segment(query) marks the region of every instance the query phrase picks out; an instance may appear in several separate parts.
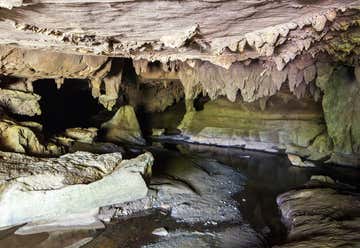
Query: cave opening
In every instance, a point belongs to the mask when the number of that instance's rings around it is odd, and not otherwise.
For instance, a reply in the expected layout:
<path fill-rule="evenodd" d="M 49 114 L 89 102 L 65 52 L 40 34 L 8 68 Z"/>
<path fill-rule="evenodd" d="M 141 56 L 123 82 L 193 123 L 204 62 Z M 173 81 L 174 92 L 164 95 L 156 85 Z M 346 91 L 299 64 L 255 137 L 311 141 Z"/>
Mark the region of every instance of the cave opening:
<path fill-rule="evenodd" d="M 81 79 L 66 79 L 59 90 L 53 79 L 42 79 L 34 82 L 33 84 L 35 93 L 41 96 L 40 105 L 42 113 L 38 120 L 43 124 L 44 135 L 50 135 L 62 132 L 67 128 L 76 127 L 91 127 L 92 125 L 91 118 L 102 110 L 102 106 L 98 104 L 97 99 L 92 97 L 88 81 Z"/>
<path fill-rule="evenodd" d="M 207 95 L 203 95 L 205 94 L 201 93 L 194 99 L 193 104 L 193 105 L 196 111 L 202 111 L 204 109 L 204 105 L 208 102 L 210 101 L 210 97 Z"/>

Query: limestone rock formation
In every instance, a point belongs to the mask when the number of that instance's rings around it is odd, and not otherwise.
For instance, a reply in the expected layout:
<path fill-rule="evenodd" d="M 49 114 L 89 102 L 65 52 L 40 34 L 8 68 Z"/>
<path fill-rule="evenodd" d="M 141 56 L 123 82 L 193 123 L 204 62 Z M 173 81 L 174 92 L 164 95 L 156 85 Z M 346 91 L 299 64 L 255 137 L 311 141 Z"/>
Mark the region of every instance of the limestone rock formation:
<path fill-rule="evenodd" d="M 251 149 L 256 149 L 270 151 L 286 150 L 289 145 L 308 148 L 316 137 L 325 131 L 325 126 L 323 123 L 321 109 L 319 105 L 310 98 L 305 98 L 301 99 L 301 103 L 294 97 L 285 93 L 280 93 L 264 101 L 267 107 L 262 110 L 262 102 L 246 103 L 240 100 L 234 104 L 225 99 L 220 99 L 208 102 L 204 104 L 203 110 L 187 112 L 180 126 L 180 128 L 190 141 L 209 144 L 217 144 L 229 146 L 238 146 Z"/>
<path fill-rule="evenodd" d="M 51 78 L 59 80 L 60 85 L 61 87 L 61 79 L 68 78 L 82 78 L 80 79 L 88 78 L 97 81 L 102 80 L 110 69 L 111 64 L 107 57 L 99 56 L 73 55 L 64 53 L 33 50 L 25 50 L 2 45 L 0 51 L 0 56 L 2 63 L 2 67 L 0 71 L 3 75 L 8 75 L 34 80 L 44 78 Z"/>
<path fill-rule="evenodd" d="M 122 160 L 121 153 L 116 153 L 101 155 L 96 155 L 84 152 L 64 155 L 59 158 L 47 159 L 40 159 L 12 153 L 1 153 L 1 176 L 0 209 L 1 213 L 0 222 L 1 227 L 20 224 L 33 221 L 50 220 L 55 221 L 69 215 L 83 213 L 107 205 L 135 200 L 146 196 L 148 190 L 143 177 L 149 174 L 154 159 L 149 152 L 130 160 Z"/>
<path fill-rule="evenodd" d="M 34 130 L 40 127 L 36 126 L 34 128 L 34 124 L 28 123 L 19 124 L 9 119 L 5 118 L 0 120 L 0 146 L 2 150 L 14 152 L 30 154 L 37 155 L 57 155 L 61 153 L 61 147 L 57 146 L 52 143 L 46 143 L 40 140 L 37 134 Z"/>
<path fill-rule="evenodd" d="M 65 135 L 70 138 L 80 142 L 87 143 L 92 143 L 97 135 L 97 128 L 70 128 L 65 130 Z"/>
<path fill-rule="evenodd" d="M 222 223 L 231 222 L 242 223 L 242 216 L 236 202 L 232 196 L 243 190 L 246 178 L 231 167 L 219 163 L 210 159 L 199 159 L 186 155 L 181 155 L 167 151 L 168 158 L 161 164 L 162 168 L 161 172 L 151 177 L 149 185 L 150 190 L 147 198 L 140 201 L 123 204 L 102 208 L 103 215 L 108 216 L 121 217 L 126 216 L 149 209 L 160 209 L 163 211 L 168 211 L 172 217 L 182 222 L 191 224 L 198 223 Z"/>
<path fill-rule="evenodd" d="M 37 95 L 32 93 L 27 93 L 15 90 L 1 89 L 0 90 L 0 106 L 4 109 L 11 113 L 30 116 L 40 115 L 41 113 L 40 105 L 39 104 L 40 96 Z"/>
<path fill-rule="evenodd" d="M 348 16 L 352 17 L 359 3 L 357 0 L 335 1 L 328 0 L 321 2 L 301 2 L 293 0 L 251 2 L 237 1 L 206 2 L 190 1 L 181 2 L 153 1 L 90 1 L 77 1 L 76 5 L 67 2 L 41 1 L 12 1 L 2 5 L 1 13 L 2 19 L 0 40 L 2 44 L 12 44 L 26 48 L 33 47 L 39 48 L 50 47 L 54 50 L 70 53 L 86 53 L 164 61 L 168 59 L 184 61 L 194 59 L 208 60 L 215 64 L 229 66 L 234 61 L 263 56 L 274 56 L 273 60 L 281 68 L 303 51 L 313 48 L 317 52 L 323 37 L 327 35 L 331 36 L 333 31 L 341 32 L 357 24 L 348 25 L 341 19 L 347 20 Z M 101 10 L 102 18 L 98 18 L 97 10 Z M 221 22 L 217 17 L 218 13 L 222 13 Z M 138 21 L 138 13 L 144 13 Z M 293 37 L 298 37 L 295 43 Z M 329 46 L 330 51 L 335 50 Z"/>
<path fill-rule="evenodd" d="M 65 2 L 37 0 L 23 1 L 0 1 L 0 74 L 12 78 L 1 83 L 0 103 L 14 113 L 32 115 L 40 114 L 33 89 L 32 82 L 43 78 L 54 79 L 59 89 L 67 78 L 87 79 L 93 96 L 108 110 L 122 112 L 118 106 L 131 105 L 139 112 L 143 111 L 151 114 L 165 111 L 169 108 L 184 101 L 187 112 L 181 125 L 182 135 L 189 137 L 188 141 L 221 145 L 233 145 L 253 149 L 291 153 L 314 160 L 318 160 L 354 166 L 359 164 L 359 149 L 357 122 L 357 85 L 352 77 L 358 73 L 360 0 L 334 1 L 330 0 L 314 1 L 283 0 L 277 1 L 133 1 L 75 1 Z M 137 123 L 133 122 L 130 129 L 129 125 L 106 124 L 118 127 L 116 132 L 110 133 L 104 128 L 106 139 L 116 142 L 124 141 L 142 144 Z M 245 107 L 259 105 L 260 109 L 249 111 L 250 116 L 226 119 L 224 115 L 242 115 L 244 110 L 225 112 L 229 109 L 242 108 L 239 104 Z M 206 116 L 212 106 L 218 105 L 225 98 L 230 102 L 207 123 Z M 208 97 L 210 101 L 203 111 L 194 111 L 199 96 Z M 297 107 L 286 102 L 296 100 L 288 96 L 281 100 L 277 98 L 285 92 L 297 98 Z M 298 114 L 299 108 L 315 113 L 317 118 Z M 194 130 L 197 122 L 202 126 L 201 130 Z M 259 117 L 259 112 L 269 116 Z M 348 74 L 350 78 L 343 77 L 343 73 Z M 309 105 L 310 97 L 315 100 Z"/>
<path fill-rule="evenodd" d="M 359 246 L 360 239 L 359 235 L 355 235 L 360 231 L 359 219 L 360 213 L 360 199 L 358 195 L 343 189 L 329 188 L 323 187 L 294 190 L 281 195 L 277 199 L 277 201 L 282 213 L 283 219 L 289 231 L 286 243 L 280 247 L 298 248 L 303 247 L 340 247 L 342 246 L 355 247 Z"/>
<path fill-rule="evenodd" d="M 360 121 L 360 100 L 359 96 L 360 92 L 360 80 L 358 71 L 359 67 L 354 68 L 355 72 L 351 71 L 352 68 L 342 67 L 335 68 L 328 64 L 324 64 L 323 66 L 326 73 L 323 77 L 318 78 L 317 83 L 320 88 L 324 91 L 324 95 L 322 103 L 324 111 L 324 115 L 327 126 L 328 133 L 334 145 L 334 152 L 331 158 L 332 162 L 338 162 L 339 160 L 343 160 L 345 164 L 360 164 L 360 129 L 357 123 Z M 327 76 L 329 80 L 325 80 Z"/>
<path fill-rule="evenodd" d="M 105 140 L 112 142 L 123 142 L 128 143 L 141 144 L 140 145 L 145 143 L 145 141 L 142 137 L 141 130 L 134 110 L 132 106 L 127 105 L 120 107 L 112 118 L 112 119 L 102 124 L 101 128 L 104 133 Z"/>

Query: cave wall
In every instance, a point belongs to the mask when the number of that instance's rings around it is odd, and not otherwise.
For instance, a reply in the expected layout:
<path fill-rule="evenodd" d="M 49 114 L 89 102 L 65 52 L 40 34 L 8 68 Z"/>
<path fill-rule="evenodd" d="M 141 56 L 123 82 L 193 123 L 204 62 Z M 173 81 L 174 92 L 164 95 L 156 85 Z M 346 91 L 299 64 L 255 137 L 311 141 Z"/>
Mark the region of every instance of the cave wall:
<path fill-rule="evenodd" d="M 131 104 L 139 114 L 144 112 L 150 115 L 163 112 L 184 100 L 186 108 L 186 113 L 178 127 L 183 139 L 192 142 L 230 146 L 238 146 L 250 149 L 296 154 L 311 160 L 319 160 L 349 165 L 357 165 L 359 161 L 359 147 L 360 139 L 356 124 L 359 114 L 357 110 L 358 98 L 358 82 L 359 70 L 356 65 L 348 65 L 333 59 L 329 63 L 330 57 L 326 54 L 313 58 L 306 54 L 297 58 L 280 71 L 273 67 L 269 67 L 262 61 L 256 60 L 246 63 L 236 62 L 228 69 L 200 60 L 183 62 L 175 61 L 170 63 L 152 62 L 144 60 L 134 61 L 130 60 L 86 55 L 74 55 L 32 50 L 23 50 L 16 48 L 3 48 L 9 53 L 3 57 L 1 105 L 6 112 L 28 116 L 41 115 L 39 103 L 41 97 L 34 92 L 33 81 L 40 78 L 51 78 L 60 90 L 66 78 L 78 78 L 88 80 L 88 89 L 92 95 L 109 115 L 125 104 Z M 197 97 L 203 95 L 208 99 L 200 111 L 195 108 Z M 156 124 L 157 129 L 166 128 L 170 125 Z M 45 149 L 40 148 L 39 153 Z"/>
<path fill-rule="evenodd" d="M 62 89 L 65 80 L 76 79 L 85 80 L 92 97 L 98 101 L 101 111 L 94 116 L 94 126 L 101 129 L 101 123 L 108 121 L 125 105 L 134 107 L 141 128 L 155 128 L 154 133 L 177 134 L 188 141 L 296 154 L 311 160 L 320 160 L 347 165 L 359 165 L 360 132 L 356 124 L 360 117 L 358 110 L 360 20 L 359 1 L 349 0 L 338 2 L 328 0 L 311 2 L 293 1 L 262 1 L 258 3 L 239 1 L 183 1 L 179 2 L 167 1 L 124 1 L 61 2 L 41 0 L 0 4 L 0 86 L 0 102 L 6 127 L 10 122 L 20 130 L 25 125 L 19 116 L 39 116 L 44 112 L 39 104 L 41 96 L 35 92 L 33 82 L 42 79 L 49 79 L 56 83 L 57 89 Z M 33 126 L 15 151 L 26 152 L 34 139 L 39 136 Z M 44 153 L 49 142 L 40 137 L 36 142 L 44 146 L 31 153 Z M 200 109 L 196 106 L 201 95 L 206 101 Z M 19 139 L 24 132 L 16 131 L 10 139 Z M 4 143 L 10 138 L 2 130 Z M 139 11 L 143 11 L 143 17 L 136 22 Z M 150 3 L 156 11 L 149 13 L 148 7 Z M 223 13 L 224 18 L 221 22 L 216 13 Z M 185 13 L 192 18 L 184 18 Z M 105 17 L 110 14 L 114 19 Z M 157 25 L 149 27 L 155 21 Z M 159 17 L 154 19 L 154 12 Z M 96 18 L 101 13 L 103 18 Z M 74 22 L 71 26 L 67 20 Z"/>

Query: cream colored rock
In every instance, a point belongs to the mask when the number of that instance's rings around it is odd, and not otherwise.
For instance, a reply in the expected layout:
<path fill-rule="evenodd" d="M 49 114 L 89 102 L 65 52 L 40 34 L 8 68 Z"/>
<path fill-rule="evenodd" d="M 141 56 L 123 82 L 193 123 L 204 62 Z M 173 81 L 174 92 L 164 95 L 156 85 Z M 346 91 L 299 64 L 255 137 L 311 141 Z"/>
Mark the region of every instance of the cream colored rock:
<path fill-rule="evenodd" d="M 0 3 L 0 8 L 4 8 L 11 9 L 15 7 L 19 7 L 23 4 L 23 0 L 1 0 Z"/>
<path fill-rule="evenodd" d="M 25 175 L 2 182 L 0 186 L 0 227 L 15 225 L 29 222 L 38 221 L 63 219 L 68 215 L 85 213 L 103 206 L 137 200 L 146 196 L 148 190 L 143 177 L 149 174 L 154 159 L 150 153 L 146 153 L 130 160 L 122 160 L 120 153 L 98 155 L 82 152 L 63 156 L 58 159 L 42 159 L 43 168 L 39 168 L 39 164 L 32 166 Z M 10 154 L 5 163 L 12 163 L 21 161 L 22 157 L 17 154 L 14 155 Z M 86 176 L 90 171 L 100 176 L 100 178 Z M 72 165 L 79 173 L 77 174 L 72 172 L 68 167 Z M 25 157 L 27 165 L 33 158 Z M 57 168 L 64 168 L 59 172 Z"/>
<path fill-rule="evenodd" d="M 54 220 L 39 221 L 35 221 L 27 224 L 23 226 L 16 230 L 15 235 L 27 235 L 46 232 L 48 233 L 52 232 L 82 230 L 93 229 L 91 230 L 98 229 L 104 229 L 105 225 L 97 218 L 98 213 L 98 209 L 94 209 L 88 212 L 79 214 L 70 214 L 63 218 Z"/>
<path fill-rule="evenodd" d="M 312 163 L 308 161 L 303 161 L 302 158 L 296 155 L 291 154 L 287 154 L 288 158 L 292 165 L 300 167 L 314 167 L 316 166 Z"/>
<path fill-rule="evenodd" d="M 39 139 L 33 130 L 39 127 L 38 126 L 34 128 L 35 123 L 31 124 L 28 123 L 23 126 L 11 120 L 5 119 L 0 120 L 0 145 L 1 149 L 13 152 L 32 154 L 43 155 L 55 155 L 61 153 L 61 148 L 51 143 L 43 144 Z M 28 124 L 33 126 L 31 127 L 24 126 Z"/>
<path fill-rule="evenodd" d="M 334 178 L 333 180 L 331 177 L 322 175 L 314 175 L 312 176 L 311 176 L 310 180 L 314 180 L 325 183 L 331 184 L 335 184 Z"/>
<path fill-rule="evenodd" d="M 0 89 L 0 106 L 1 106 L 8 111 L 15 114 L 31 116 L 40 115 L 41 111 L 39 103 L 40 97 L 39 95 L 33 93 L 29 93 L 15 90 L 4 89 Z"/>
<path fill-rule="evenodd" d="M 90 127 L 92 128 L 69 128 L 65 130 L 65 136 L 66 136 L 77 141 L 85 143 L 92 143 L 94 140 L 96 138 L 98 129 L 96 128 Z"/>
<path fill-rule="evenodd" d="M 101 125 L 101 128 L 104 133 L 104 138 L 105 136 L 106 141 L 113 142 L 120 142 L 140 144 L 144 144 L 145 140 L 143 139 L 140 127 L 134 110 L 132 106 L 126 105 L 128 106 L 123 106 L 119 108 L 119 109 L 113 117 L 113 118 L 106 122 Z"/>
<path fill-rule="evenodd" d="M 82 184 L 86 184 L 100 179 L 104 176 L 112 172 L 117 165 L 122 161 L 122 157 L 121 153 L 115 153 L 100 155 L 98 155 L 86 152 L 79 152 L 63 155 L 58 158 L 41 158 L 29 156 L 17 153 L 4 152 L 0 152 L 1 159 L 0 162 L 1 171 L 0 176 L 0 183 L 15 182 L 28 183 L 28 190 L 35 190 L 58 189 L 67 185 Z"/>
<path fill-rule="evenodd" d="M 169 234 L 167 230 L 163 227 L 159 227 L 161 228 L 157 228 L 152 231 L 152 234 L 158 236 L 167 236 Z"/>
<path fill-rule="evenodd" d="M 310 38 L 313 46 L 321 42 L 321 37 L 317 31 L 322 31 L 326 34 L 330 30 L 324 29 L 327 18 L 335 23 L 337 18 L 342 21 L 342 13 L 357 21 L 357 16 L 352 16 L 354 9 L 359 6 L 358 0 L 345 0 L 341 1 L 325 0 L 319 3 L 312 1 L 301 4 L 301 8 L 296 8 L 299 4 L 297 0 L 267 1 L 232 1 L 197 1 L 193 0 L 185 1 L 116 1 L 94 0 L 90 1 L 80 0 L 63 1 L 45 0 L 30 1 L 11 0 L 0 2 L 0 7 L 9 8 L 2 10 L 2 22 L 0 22 L 0 44 L 10 44 L 18 47 L 43 49 L 48 48 L 66 53 L 99 54 L 114 57 L 130 57 L 134 59 L 147 59 L 153 61 L 158 60 L 163 62 L 180 60 L 195 59 L 206 60 L 225 67 L 237 60 L 244 60 L 265 55 L 271 55 L 275 48 L 281 48 L 286 51 L 292 51 L 296 50 L 295 55 L 300 54 L 302 50 L 293 41 L 293 37 Z M 102 10 L 102 17 L 98 17 L 98 10 Z M 283 42 L 277 42 L 279 36 L 283 38 Z M 227 53 L 230 46 L 234 53 Z M 330 16 L 326 14 L 331 11 L 336 12 Z M 247 45 L 242 44 L 244 40 L 248 40 Z"/>

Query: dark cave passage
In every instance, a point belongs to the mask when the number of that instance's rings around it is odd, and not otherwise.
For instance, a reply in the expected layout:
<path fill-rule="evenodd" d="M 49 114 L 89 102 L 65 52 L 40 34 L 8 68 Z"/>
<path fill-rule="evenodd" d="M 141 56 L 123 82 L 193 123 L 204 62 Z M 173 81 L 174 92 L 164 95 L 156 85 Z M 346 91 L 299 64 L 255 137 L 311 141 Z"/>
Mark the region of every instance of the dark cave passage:
<path fill-rule="evenodd" d="M 50 79 L 42 79 L 34 82 L 34 93 L 41 95 L 40 106 L 43 114 L 39 117 L 40 121 L 43 125 L 44 133 L 48 135 L 61 132 L 70 127 L 90 127 L 91 125 L 89 119 L 103 109 L 101 105 L 98 104 L 97 100 L 92 97 L 90 88 L 87 80 L 73 79 L 66 79 L 60 89 L 57 89 L 54 80 Z"/>

